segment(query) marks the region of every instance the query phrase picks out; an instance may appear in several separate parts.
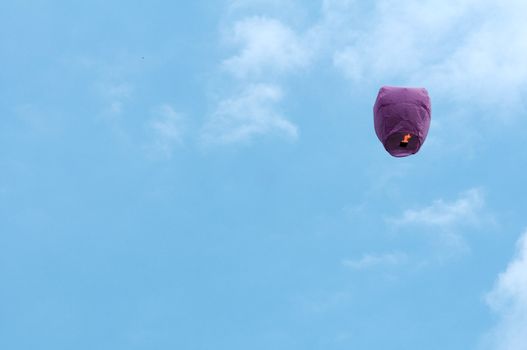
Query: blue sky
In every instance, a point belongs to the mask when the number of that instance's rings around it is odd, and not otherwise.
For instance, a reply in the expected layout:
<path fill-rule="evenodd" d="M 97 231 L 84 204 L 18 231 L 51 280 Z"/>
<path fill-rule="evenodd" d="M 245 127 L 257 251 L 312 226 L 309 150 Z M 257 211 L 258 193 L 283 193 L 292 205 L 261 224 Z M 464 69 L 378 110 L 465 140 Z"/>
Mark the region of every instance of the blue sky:
<path fill-rule="evenodd" d="M 218 0 L 179 3 L 164 1 L 93 1 L 81 4 L 62 1 L 5 1 L 0 4 L 0 339 L 1 349 L 460 349 L 524 350 L 527 338 L 527 264 L 525 150 L 527 75 L 526 6 L 521 0 L 495 1 L 339 0 L 310 1 Z M 433 104 L 432 126 L 427 140 L 418 155 L 400 159 L 389 157 L 374 134 L 372 107 L 381 85 L 425 86 Z"/>

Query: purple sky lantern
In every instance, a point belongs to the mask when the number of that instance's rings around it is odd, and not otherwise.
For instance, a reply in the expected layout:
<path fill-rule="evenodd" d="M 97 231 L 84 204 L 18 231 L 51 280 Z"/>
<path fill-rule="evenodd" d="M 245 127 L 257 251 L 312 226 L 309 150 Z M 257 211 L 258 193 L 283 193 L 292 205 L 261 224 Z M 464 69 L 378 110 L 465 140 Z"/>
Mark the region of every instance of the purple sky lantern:
<path fill-rule="evenodd" d="M 404 157 L 418 152 L 425 140 L 429 129 L 431 118 L 431 103 L 427 90 L 423 88 L 391 87 L 387 86 L 383 86 L 379 91 L 374 107 L 374 125 L 376 133 L 379 139 L 383 144 L 386 150 L 394 157 Z"/>

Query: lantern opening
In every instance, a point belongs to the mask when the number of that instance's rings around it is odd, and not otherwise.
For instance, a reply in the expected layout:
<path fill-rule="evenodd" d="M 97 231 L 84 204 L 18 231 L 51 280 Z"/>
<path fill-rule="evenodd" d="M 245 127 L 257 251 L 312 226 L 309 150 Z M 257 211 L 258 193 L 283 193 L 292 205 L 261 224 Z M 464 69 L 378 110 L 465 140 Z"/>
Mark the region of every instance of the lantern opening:
<path fill-rule="evenodd" d="M 400 147 L 407 147 L 409 142 L 412 137 L 412 135 L 410 134 L 406 134 L 400 142 Z"/>
<path fill-rule="evenodd" d="M 385 149 L 393 156 L 398 157 L 404 157 L 415 153 L 420 149 L 421 143 L 419 137 L 415 134 L 405 131 L 403 132 L 396 132 L 388 136 L 384 144 Z"/>

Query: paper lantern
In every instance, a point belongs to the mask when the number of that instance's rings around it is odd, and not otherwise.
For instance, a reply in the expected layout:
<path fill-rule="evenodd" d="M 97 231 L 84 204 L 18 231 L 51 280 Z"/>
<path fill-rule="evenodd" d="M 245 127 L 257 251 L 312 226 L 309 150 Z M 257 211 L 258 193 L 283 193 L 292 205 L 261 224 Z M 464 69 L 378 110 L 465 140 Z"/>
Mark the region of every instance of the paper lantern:
<path fill-rule="evenodd" d="M 382 143 L 389 154 L 395 157 L 404 157 L 417 153 L 425 141 L 429 129 L 431 118 L 431 102 L 426 88 L 416 88 L 383 86 L 379 91 L 374 107 L 374 125 L 377 136 Z"/>

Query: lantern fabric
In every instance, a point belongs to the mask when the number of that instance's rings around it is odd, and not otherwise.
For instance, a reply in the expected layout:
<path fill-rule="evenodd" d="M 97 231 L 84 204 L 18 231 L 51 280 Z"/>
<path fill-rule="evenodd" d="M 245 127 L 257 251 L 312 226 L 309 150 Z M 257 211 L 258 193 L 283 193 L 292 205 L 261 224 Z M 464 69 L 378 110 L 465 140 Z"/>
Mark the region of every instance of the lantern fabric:
<path fill-rule="evenodd" d="M 428 133 L 431 119 L 431 102 L 426 88 L 416 88 L 384 86 L 380 88 L 374 107 L 374 125 L 377 136 L 382 143 L 389 154 L 395 157 L 404 157 L 417 153 L 424 142 Z"/>

